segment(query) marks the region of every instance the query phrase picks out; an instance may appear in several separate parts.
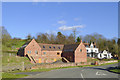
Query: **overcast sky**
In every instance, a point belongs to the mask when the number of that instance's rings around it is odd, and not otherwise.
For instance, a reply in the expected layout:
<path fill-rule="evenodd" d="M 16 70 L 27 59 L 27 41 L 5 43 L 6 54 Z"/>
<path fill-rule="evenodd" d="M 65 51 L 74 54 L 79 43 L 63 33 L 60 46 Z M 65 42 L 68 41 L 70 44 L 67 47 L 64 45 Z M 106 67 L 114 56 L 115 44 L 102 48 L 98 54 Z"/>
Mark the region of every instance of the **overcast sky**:
<path fill-rule="evenodd" d="M 51 33 L 57 34 L 58 31 L 61 31 L 63 34 L 68 35 L 71 33 L 74 28 L 76 28 L 78 32 L 77 36 L 82 35 L 80 36 L 85 36 L 85 35 L 94 33 L 96 32 L 103 35 L 104 37 L 109 38 L 118 37 L 118 3 L 116 2 L 107 3 L 109 2 L 102 3 L 98 2 L 91 3 L 75 2 L 65 2 L 67 3 L 59 2 L 43 2 L 31 3 L 33 2 L 15 3 L 10 2 L 8 3 L 3 3 L 2 6 L 2 16 L 3 25 L 8 31 L 12 37 L 18 37 L 24 39 L 29 34 L 33 35 L 31 36 L 36 36 L 36 34 L 40 32 L 45 33 Z"/>

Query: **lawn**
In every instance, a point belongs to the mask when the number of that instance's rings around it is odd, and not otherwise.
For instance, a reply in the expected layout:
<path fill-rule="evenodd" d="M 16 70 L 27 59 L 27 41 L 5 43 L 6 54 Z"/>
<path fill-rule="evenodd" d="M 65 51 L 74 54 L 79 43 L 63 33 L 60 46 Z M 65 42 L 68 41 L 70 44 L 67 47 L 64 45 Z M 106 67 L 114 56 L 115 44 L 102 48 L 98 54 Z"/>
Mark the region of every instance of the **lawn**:
<path fill-rule="evenodd" d="M 113 72 L 120 73 L 120 69 L 111 69 L 113 70 L 109 70 Z"/>
<path fill-rule="evenodd" d="M 49 71 L 57 69 L 63 69 L 68 68 L 72 68 L 85 67 L 91 67 L 100 66 L 113 64 L 118 63 L 116 62 L 112 62 L 114 63 L 109 63 L 98 65 L 86 65 L 76 66 L 72 66 L 62 67 L 52 68 L 48 68 L 36 69 L 29 70 L 21 71 L 15 71 L 12 73 L 23 72 L 42 72 Z"/>
<path fill-rule="evenodd" d="M 17 48 L 20 48 L 25 42 L 26 44 L 26 40 L 11 40 L 7 41 L 3 43 L 2 44 L 2 51 L 8 51 L 12 50 L 17 51 L 16 47 Z"/>
<path fill-rule="evenodd" d="M 2 80 L 13 80 L 17 78 L 22 78 L 27 76 L 29 75 L 20 74 L 16 74 L 4 72 L 3 74 L 2 72 Z"/>
<path fill-rule="evenodd" d="M 20 57 L 16 56 L 16 53 L 11 53 L 13 54 L 8 53 L 10 54 L 6 53 L 3 53 L 2 62 L 2 66 L 5 66 L 10 65 L 8 66 L 18 65 L 22 63 L 20 62 L 25 62 L 25 66 L 27 64 L 31 64 L 28 58 L 26 57 Z"/>

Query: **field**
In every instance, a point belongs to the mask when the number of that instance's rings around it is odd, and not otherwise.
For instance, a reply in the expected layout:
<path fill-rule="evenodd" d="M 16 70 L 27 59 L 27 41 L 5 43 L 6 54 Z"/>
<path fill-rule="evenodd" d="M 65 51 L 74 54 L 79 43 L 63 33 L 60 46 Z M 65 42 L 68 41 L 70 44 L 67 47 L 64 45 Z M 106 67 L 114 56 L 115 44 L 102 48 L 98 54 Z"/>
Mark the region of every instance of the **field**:
<path fill-rule="evenodd" d="M 17 53 L 3 53 L 2 62 L 2 66 L 9 66 L 7 65 L 12 66 L 17 65 L 22 63 L 20 62 L 24 62 L 26 64 L 31 64 L 28 58 L 26 57 L 19 57 L 15 54 Z"/>
<path fill-rule="evenodd" d="M 19 48 L 27 41 L 25 40 L 11 40 L 13 39 L 6 41 L 2 43 L 2 51 L 17 51 L 17 48 Z"/>

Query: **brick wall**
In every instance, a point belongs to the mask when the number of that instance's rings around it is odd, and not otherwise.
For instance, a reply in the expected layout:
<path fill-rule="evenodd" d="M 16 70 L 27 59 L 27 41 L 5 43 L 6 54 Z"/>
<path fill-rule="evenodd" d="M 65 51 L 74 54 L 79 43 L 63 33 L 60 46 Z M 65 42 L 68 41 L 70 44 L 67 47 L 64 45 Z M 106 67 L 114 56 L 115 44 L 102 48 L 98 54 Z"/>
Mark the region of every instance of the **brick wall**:
<path fill-rule="evenodd" d="M 24 53 L 25 55 L 28 54 L 34 59 L 33 61 L 31 58 L 31 62 L 33 63 L 34 61 L 35 59 L 36 64 L 37 63 L 51 63 L 56 61 L 60 59 L 61 59 L 61 54 L 64 53 L 62 56 L 66 58 L 68 61 L 78 63 L 83 62 L 87 62 L 87 52 L 85 47 L 83 43 L 81 42 L 80 44 L 75 51 L 67 52 L 57 51 L 53 51 L 43 50 L 42 52 L 41 48 L 35 40 L 33 39 L 26 47 Z M 81 50 L 83 51 L 80 51 Z"/>
<path fill-rule="evenodd" d="M 40 56 L 41 54 L 41 49 L 37 42 L 33 39 L 27 46 L 25 49 L 25 56 L 27 54 Z M 29 50 L 29 54 L 28 52 Z"/>
<path fill-rule="evenodd" d="M 86 62 L 87 62 L 87 52 L 85 47 L 83 43 L 81 42 L 80 44 L 75 51 L 75 63 Z"/>
<path fill-rule="evenodd" d="M 59 59 L 61 59 L 61 55 L 62 51 L 44 51 L 46 50 L 42 51 L 41 50 L 41 49 L 37 42 L 33 39 L 28 45 L 25 49 L 25 55 L 28 54 L 33 57 L 37 64 L 38 63 L 50 63 L 54 62 Z"/>
<path fill-rule="evenodd" d="M 56 61 L 57 60 L 61 59 L 61 55 L 62 51 L 42 51 L 42 62 L 45 63 L 51 63 Z"/>

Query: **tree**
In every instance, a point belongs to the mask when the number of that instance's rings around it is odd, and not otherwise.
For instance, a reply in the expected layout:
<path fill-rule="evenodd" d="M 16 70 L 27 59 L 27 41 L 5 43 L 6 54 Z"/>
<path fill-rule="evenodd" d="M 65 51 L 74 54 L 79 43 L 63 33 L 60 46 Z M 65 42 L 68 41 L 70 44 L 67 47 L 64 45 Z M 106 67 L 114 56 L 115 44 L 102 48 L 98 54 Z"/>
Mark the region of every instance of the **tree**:
<path fill-rule="evenodd" d="M 75 43 L 76 37 L 76 28 L 73 29 L 73 31 L 74 41 Z"/>
<path fill-rule="evenodd" d="M 44 43 L 49 43 L 48 34 L 46 32 L 45 34 L 41 34 L 41 41 Z"/>
<path fill-rule="evenodd" d="M 120 48 L 120 39 L 119 37 L 117 43 Z"/>
<path fill-rule="evenodd" d="M 80 37 L 77 37 L 77 43 L 80 43 L 81 40 Z"/>
<path fill-rule="evenodd" d="M 68 43 L 66 44 L 74 44 L 75 42 L 73 34 L 70 34 L 67 38 L 66 42 Z"/>
<path fill-rule="evenodd" d="M 120 60 L 120 53 L 119 55 L 120 52 L 120 39 L 119 37 L 117 42 L 118 48 L 118 53 L 119 54 L 118 56 Z"/>
<path fill-rule="evenodd" d="M 116 44 L 116 43 L 115 39 L 112 39 L 112 43 L 115 44 Z"/>
<path fill-rule="evenodd" d="M 50 42 L 48 43 L 55 43 L 56 36 L 55 38 L 55 36 L 52 32 L 49 36 L 49 40 Z"/>
<path fill-rule="evenodd" d="M 28 34 L 27 36 L 27 40 L 31 40 L 32 39 L 31 34 Z"/>
<path fill-rule="evenodd" d="M 7 28 L 6 30 L 4 26 L 3 25 L 0 29 L 2 29 L 2 44 L 7 45 L 8 41 L 12 40 L 11 39 L 11 35 L 8 33 Z"/>
<path fill-rule="evenodd" d="M 65 36 L 60 32 L 58 32 L 57 35 L 56 39 L 56 43 L 61 44 L 65 44 L 66 40 L 66 36 Z"/>

